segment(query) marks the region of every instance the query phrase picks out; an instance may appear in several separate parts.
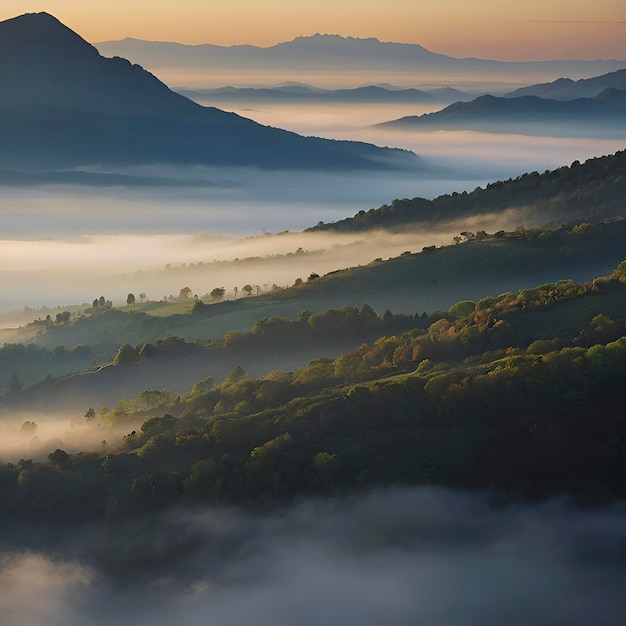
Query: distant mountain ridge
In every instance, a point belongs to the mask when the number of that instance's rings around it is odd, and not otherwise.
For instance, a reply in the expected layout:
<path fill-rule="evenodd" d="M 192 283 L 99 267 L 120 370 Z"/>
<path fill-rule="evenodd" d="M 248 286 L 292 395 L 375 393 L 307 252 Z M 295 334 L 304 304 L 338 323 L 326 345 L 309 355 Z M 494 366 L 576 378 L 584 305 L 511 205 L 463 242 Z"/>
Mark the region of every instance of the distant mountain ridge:
<path fill-rule="evenodd" d="M 594 98 L 607 89 L 626 90 L 626 68 L 602 75 L 576 81 L 569 78 L 560 78 L 552 82 L 533 85 L 517 89 L 504 95 L 504 97 L 538 96 L 544 98 L 559 100 L 568 100 L 580 98 Z"/>
<path fill-rule="evenodd" d="M 312 36 L 303 36 L 268 47 L 247 45 L 222 46 L 211 44 L 189 45 L 172 42 L 154 42 L 131 38 L 114 41 L 105 41 L 94 44 L 104 56 L 122 56 L 151 69 L 171 67 L 241 69 L 252 68 L 256 70 L 324 67 L 328 70 L 339 69 L 406 71 L 442 72 L 462 72 L 479 71 L 487 73 L 500 72 L 535 72 L 539 74 L 586 76 L 619 69 L 626 68 L 626 60 L 568 60 L 512 62 L 473 58 L 457 58 L 433 52 L 417 44 L 383 42 L 375 38 L 364 39 L 334 35 L 316 34 Z"/>
<path fill-rule="evenodd" d="M 177 163 L 295 169 L 302 168 L 329 169 L 415 168 L 418 158 L 408 151 L 379 148 L 370 144 L 301 137 L 294 133 L 264 126 L 245 118 L 213 108 L 205 108 L 174 92 L 143 68 L 120 58 L 103 58 L 94 47 L 46 12 L 24 15 L 0 23 L 0 112 L 3 122 L 0 128 L 0 169 L 59 169 L 95 164 Z"/>
<path fill-rule="evenodd" d="M 391 89 L 376 85 L 370 85 L 349 89 L 336 89 L 332 90 L 301 86 L 282 86 L 271 88 L 224 87 L 213 89 L 176 89 L 177 92 L 191 99 L 204 99 L 217 102 L 222 101 L 289 102 L 320 102 L 325 103 L 336 102 L 399 103 L 419 103 L 464 101 L 472 99 L 472 95 L 453 88 L 447 88 L 423 90 L 413 88 L 407 89 Z"/>
<path fill-rule="evenodd" d="M 376 125 L 382 129 L 440 129 L 473 130 L 500 132 L 521 132 L 527 134 L 549 134 L 553 132 L 560 134 L 564 133 L 563 125 L 570 125 L 566 132 L 576 133 L 589 127 L 602 128 L 615 132 L 614 122 L 626 122 L 626 91 L 615 89 L 607 89 L 593 98 L 579 98 L 572 100 L 559 101 L 531 96 L 524 96 L 507 98 L 488 95 L 481 96 L 469 102 L 456 102 L 439 111 L 418 116 L 409 116 Z M 551 125 L 551 129 L 544 126 Z"/>

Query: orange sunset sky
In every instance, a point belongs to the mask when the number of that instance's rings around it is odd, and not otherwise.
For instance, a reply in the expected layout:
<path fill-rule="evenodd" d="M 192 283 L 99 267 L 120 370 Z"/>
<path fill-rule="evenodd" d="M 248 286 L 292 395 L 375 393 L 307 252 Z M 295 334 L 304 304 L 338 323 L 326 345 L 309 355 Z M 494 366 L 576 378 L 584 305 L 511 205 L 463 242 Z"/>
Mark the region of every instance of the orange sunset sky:
<path fill-rule="evenodd" d="M 213 1 L 201 0 L 110 0 L 99 2 L 80 0 L 1 0 L 0 19 L 6 19 L 27 12 L 48 11 L 91 42 L 134 37 L 142 39 L 228 45 L 244 43 L 265 46 L 318 32 L 360 37 L 376 37 L 384 41 L 419 43 L 431 50 L 455 56 L 474 56 L 509 60 L 569 58 L 626 58 L 626 2 L 622 0 L 529 0 L 523 3 L 503 0 L 246 0 Z"/>

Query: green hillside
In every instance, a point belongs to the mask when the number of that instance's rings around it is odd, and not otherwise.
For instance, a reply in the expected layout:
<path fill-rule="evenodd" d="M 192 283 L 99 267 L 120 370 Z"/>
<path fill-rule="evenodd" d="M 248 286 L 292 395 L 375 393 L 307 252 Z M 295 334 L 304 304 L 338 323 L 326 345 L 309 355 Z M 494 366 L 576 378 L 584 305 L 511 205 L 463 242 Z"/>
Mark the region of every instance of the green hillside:
<path fill-rule="evenodd" d="M 491 296 L 565 278 L 584 280 L 609 273 L 626 257 L 626 219 L 594 225 L 585 224 L 570 228 L 562 227 L 547 231 L 520 229 L 512 233 L 471 234 L 464 243 L 415 253 L 408 253 L 387 261 L 375 261 L 365 266 L 336 271 L 294 287 L 255 297 L 248 297 L 197 307 L 193 313 L 166 315 L 167 309 L 180 310 L 180 303 L 159 305 L 158 317 L 147 313 L 113 310 L 71 319 L 68 323 L 32 324 L 12 333 L 12 343 L 32 343 L 52 350 L 58 346 L 72 347 L 78 344 L 96 347 L 105 360 L 111 360 L 121 344 L 152 343 L 169 335 L 176 335 L 190 342 L 221 338 L 230 330 L 246 332 L 261 318 L 276 316 L 295 319 L 301 311 L 317 312 L 349 306 L 360 308 L 367 302 L 380 314 L 389 309 L 396 313 L 416 314 L 439 309 L 445 310 L 457 301 Z"/>
<path fill-rule="evenodd" d="M 620 151 L 613 155 L 590 159 L 582 164 L 577 161 L 553 171 L 527 173 L 514 179 L 494 182 L 472 192 L 446 194 L 431 200 L 420 198 L 394 200 L 391 204 L 367 211 L 361 211 L 353 217 L 327 224 L 321 223 L 308 230 L 345 232 L 362 231 L 376 229 L 401 230 L 412 224 L 432 224 L 514 209 L 520 210 L 520 218 L 540 226 L 625 216 L 626 180 L 626 151 Z"/>
<path fill-rule="evenodd" d="M 278 372 L 252 380 L 237 366 L 219 387 L 208 380 L 198 381 L 189 394 L 181 397 L 149 392 L 102 417 L 110 423 L 133 427 L 119 450 L 71 455 L 61 449 L 51 450 L 47 464 L 25 460 L 0 466 L 0 492 L 7 514 L 42 520 L 118 519 L 181 503 L 208 502 L 265 506 L 306 494 L 343 493 L 383 484 L 434 484 L 468 488 L 493 489 L 512 498 L 538 498 L 564 492 L 587 504 L 626 498 L 626 457 L 623 412 L 626 389 L 626 262 L 609 277 L 582 283 L 562 281 L 475 302 L 460 302 L 431 323 L 394 336 L 383 337 L 336 359 L 319 358 L 295 372 Z M 298 337 L 297 323 L 286 323 L 278 331 Z"/>

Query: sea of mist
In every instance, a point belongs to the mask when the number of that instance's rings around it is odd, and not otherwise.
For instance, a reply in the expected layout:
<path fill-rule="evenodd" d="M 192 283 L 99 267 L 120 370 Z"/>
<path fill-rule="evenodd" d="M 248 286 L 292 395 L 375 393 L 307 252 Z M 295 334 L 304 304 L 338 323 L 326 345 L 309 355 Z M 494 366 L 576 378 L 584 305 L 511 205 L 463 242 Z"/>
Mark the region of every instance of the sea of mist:
<path fill-rule="evenodd" d="M 4 528 L 0 569 L 0 612 L 7 623 L 34 626 L 72 626 L 202 624 L 314 625 L 451 624 L 462 626 L 492 624 L 551 626 L 621 625 L 626 617 L 626 600 L 623 593 L 626 513 L 623 506 L 581 511 L 559 500 L 535 505 L 494 505 L 486 495 L 422 488 L 391 488 L 350 497 L 302 501 L 273 512 L 251 515 L 240 511 L 215 508 L 180 509 L 120 523 L 112 522 L 69 528 L 45 528 L 37 524 L 23 524 L 18 528 Z"/>
<path fill-rule="evenodd" d="M 443 193 L 459 192 L 532 171 L 541 171 L 623 149 L 625 139 L 523 136 L 460 131 L 411 133 L 381 132 L 370 125 L 401 115 L 428 110 L 407 105 L 348 104 L 265 104 L 236 111 L 266 123 L 306 134 L 364 141 L 411 149 L 422 158 L 417 172 L 323 172 L 263 171 L 252 168 L 229 169 L 159 165 L 128 167 L 122 173 L 181 181 L 179 186 L 133 186 L 99 187 L 59 185 L 0 188 L 0 217 L 4 226 L 0 243 L 0 279 L 3 285 L 0 312 L 26 306 L 54 306 L 87 302 L 103 294 L 119 305 L 128 292 L 149 294 L 150 299 L 160 299 L 188 286 L 199 296 L 220 285 L 230 291 L 245 284 L 285 286 L 300 278 L 399 254 L 405 250 L 418 251 L 425 245 L 449 243 L 459 230 L 483 228 L 489 232 L 526 223 L 523 215 L 488 216 L 471 224 L 456 224 L 404 238 L 364 237 L 315 239 L 301 235 L 273 237 L 269 234 L 299 231 L 318 222 L 334 221 L 403 197 L 434 197 Z M 293 258 L 268 260 L 256 264 L 206 265 L 211 262 L 289 254 L 301 248 L 306 253 L 295 263 Z M 88 171 L 106 172 L 106 168 L 90 165 Z M 194 264 L 194 272 L 180 272 L 183 266 Z M 164 272 L 168 264 L 178 272 Z"/>
<path fill-rule="evenodd" d="M 47 461 L 47 455 L 57 449 L 62 449 L 71 454 L 92 450 L 102 454 L 118 448 L 124 436 L 134 429 L 139 427 L 140 423 L 129 421 L 123 424 L 109 425 L 104 418 L 99 415 L 92 420 L 88 420 L 83 416 L 89 406 L 82 411 L 72 408 L 50 411 L 16 411 L 3 413 L 0 423 L 0 462 L 9 462 L 16 463 L 21 459 L 30 459 L 43 462 Z"/>
<path fill-rule="evenodd" d="M 454 236 L 465 229 L 486 231 L 511 230 L 523 222 L 527 226 L 537 225 L 522 210 L 512 209 L 498 214 L 485 214 L 461 221 L 455 221 L 394 234 L 384 231 L 363 233 L 299 232 L 268 233 L 243 238 L 197 234 L 106 234 L 44 239 L 1 239 L 0 247 L 0 279 L 5 288 L 2 300 L 4 310 L 15 310 L 14 320 L 4 314 L 4 327 L 33 320 L 24 307 L 60 306 L 88 303 L 102 294 L 116 306 L 125 305 L 127 294 L 145 294 L 148 300 L 171 300 L 177 298 L 181 289 L 188 286 L 194 294 L 208 303 L 212 288 L 224 287 L 226 299 L 243 297 L 242 287 L 247 284 L 263 292 L 290 286 L 298 279 L 306 281 L 311 274 L 323 275 L 334 270 L 368 264 L 374 260 L 396 257 L 405 252 L 420 252 L 424 246 L 452 244 Z"/>

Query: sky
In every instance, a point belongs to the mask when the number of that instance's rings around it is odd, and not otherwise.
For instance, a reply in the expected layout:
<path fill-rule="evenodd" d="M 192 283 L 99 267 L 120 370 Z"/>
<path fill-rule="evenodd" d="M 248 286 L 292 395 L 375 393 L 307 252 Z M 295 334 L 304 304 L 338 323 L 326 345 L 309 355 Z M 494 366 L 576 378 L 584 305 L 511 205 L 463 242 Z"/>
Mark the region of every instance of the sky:
<path fill-rule="evenodd" d="M 418 43 L 433 51 L 459 57 L 472 56 L 505 60 L 578 59 L 626 59 L 626 2 L 622 0 L 528 0 L 524 2 L 503 2 L 499 0 L 421 0 L 317 0 L 231 0 L 227 3 L 202 0 L 110 0 L 106 2 L 78 0 L 1 0 L 0 19 L 7 19 L 26 12 L 48 11 L 91 42 L 120 39 L 127 37 L 194 44 L 209 43 L 224 45 L 247 44 L 266 46 L 319 32 L 358 37 L 375 37 L 384 41 Z"/>

